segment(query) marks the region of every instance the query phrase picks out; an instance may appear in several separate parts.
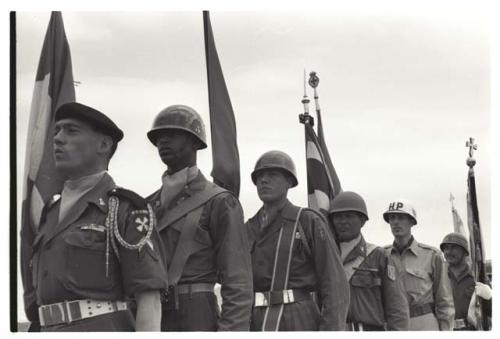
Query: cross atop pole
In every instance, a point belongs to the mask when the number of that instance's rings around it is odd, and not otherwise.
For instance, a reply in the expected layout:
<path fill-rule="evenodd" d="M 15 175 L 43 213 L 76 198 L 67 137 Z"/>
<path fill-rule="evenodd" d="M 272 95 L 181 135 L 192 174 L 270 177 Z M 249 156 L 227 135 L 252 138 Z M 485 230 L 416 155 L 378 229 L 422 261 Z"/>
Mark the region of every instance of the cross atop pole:
<path fill-rule="evenodd" d="M 466 142 L 466 147 L 470 148 L 469 149 L 469 157 L 472 158 L 473 156 L 473 151 L 476 150 L 477 150 L 477 144 L 474 143 L 474 138 L 470 137 L 469 139 L 470 140 Z"/>
<path fill-rule="evenodd" d="M 473 157 L 473 154 L 474 150 L 477 150 L 477 144 L 474 143 L 474 138 L 470 137 L 469 139 L 470 140 L 466 142 L 466 147 L 470 148 L 469 149 L 469 156 L 466 161 L 466 163 L 469 167 L 471 170 L 474 165 L 475 165 L 476 161 Z"/>

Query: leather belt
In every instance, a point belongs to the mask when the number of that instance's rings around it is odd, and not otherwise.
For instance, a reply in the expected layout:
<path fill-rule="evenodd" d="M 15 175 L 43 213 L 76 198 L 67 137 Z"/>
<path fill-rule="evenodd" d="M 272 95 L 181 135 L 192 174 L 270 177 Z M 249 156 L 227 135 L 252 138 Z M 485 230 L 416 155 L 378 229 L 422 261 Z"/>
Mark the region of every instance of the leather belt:
<path fill-rule="evenodd" d="M 180 295 L 183 294 L 188 294 L 202 292 L 214 292 L 214 288 L 215 284 L 211 283 L 195 283 L 193 284 L 186 284 L 178 285 L 174 287 L 176 293 Z"/>
<path fill-rule="evenodd" d="M 410 306 L 410 318 L 412 318 L 416 317 L 430 313 L 434 313 L 434 303 L 426 303 L 428 304 L 414 305 Z"/>
<path fill-rule="evenodd" d="M 299 301 L 312 298 L 312 292 L 297 289 L 293 290 L 288 290 L 275 291 L 261 292 L 255 292 L 254 297 L 254 307 L 263 307 L 272 305 L 293 303 Z"/>
<path fill-rule="evenodd" d="M 127 310 L 128 307 L 126 302 L 120 301 L 99 301 L 88 299 L 84 300 L 66 301 L 63 302 L 40 306 L 38 310 L 39 311 L 40 325 L 43 326 L 49 326 L 61 324 L 68 324 L 79 320 L 119 311 Z"/>
<path fill-rule="evenodd" d="M 167 292 L 163 294 L 162 302 L 164 303 L 164 309 L 172 310 L 179 310 L 179 295 L 189 295 L 193 293 L 197 293 L 204 292 L 214 293 L 215 283 L 195 283 L 193 284 L 183 284 L 175 286 L 169 286 Z"/>
<path fill-rule="evenodd" d="M 374 325 L 364 324 L 360 322 L 353 322 L 349 321 L 348 323 L 347 321 L 347 330 L 350 331 L 385 331 L 385 330 L 384 326 L 380 326 Z"/>

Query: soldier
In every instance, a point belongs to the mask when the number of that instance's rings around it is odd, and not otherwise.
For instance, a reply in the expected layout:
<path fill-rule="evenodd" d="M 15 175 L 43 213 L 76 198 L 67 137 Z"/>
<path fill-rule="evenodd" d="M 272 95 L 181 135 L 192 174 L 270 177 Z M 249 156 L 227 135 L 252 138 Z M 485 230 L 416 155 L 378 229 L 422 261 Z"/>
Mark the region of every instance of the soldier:
<path fill-rule="evenodd" d="M 40 323 L 42 331 L 115 331 L 160 330 L 160 290 L 165 289 L 166 274 L 161 261 L 159 236 L 154 227 L 152 209 L 141 197 L 130 191 L 117 187 L 106 170 L 123 133 L 108 117 L 93 108 L 77 103 L 70 103 L 62 105 L 55 113 L 54 156 L 56 169 L 66 180 L 61 195 L 56 195 L 44 205 L 39 231 L 32 243 L 28 243 L 25 232 L 21 234 L 22 253 L 34 253 L 22 262 L 25 303 L 28 319 L 33 322 Z M 130 298 L 135 298 L 137 310 L 135 325 L 130 306 L 126 300 Z"/>
<path fill-rule="evenodd" d="M 468 243 L 465 237 L 459 233 L 450 233 L 444 237 L 440 247 L 443 252 L 448 265 L 448 275 L 451 281 L 455 311 L 454 330 L 475 330 L 475 317 L 468 316 L 469 312 L 470 304 L 475 302 L 472 297 L 475 291 L 476 295 L 486 300 L 491 300 L 491 290 L 488 285 L 479 282 L 475 282 L 471 269 L 468 264 L 466 259 L 469 254 Z M 488 305 L 491 310 L 491 301 Z"/>
<path fill-rule="evenodd" d="M 252 295 L 251 265 L 247 239 L 243 222 L 243 213 L 238 200 L 233 194 L 206 180 L 197 167 L 197 150 L 207 148 L 204 125 L 198 113 L 190 107 L 182 105 L 172 105 L 161 111 L 154 120 L 153 127 L 147 134 L 150 141 L 157 147 L 160 158 L 168 167 L 162 178 L 162 187 L 148 198 L 155 210 L 161 239 L 165 247 L 165 263 L 168 267 L 169 287 L 165 302 L 162 306 L 162 331 L 218 331 L 235 330 L 244 331 L 249 329 Z M 217 300 L 213 290 L 216 282 L 221 283 L 222 309 L 219 316 Z"/>
<path fill-rule="evenodd" d="M 288 189 L 294 187 L 298 184 L 294 163 L 288 155 L 280 151 L 269 151 L 259 158 L 251 175 L 263 207 L 246 224 L 251 246 L 254 288 L 255 292 L 251 326 L 252 331 L 301 331 L 324 330 L 344 330 L 349 303 L 349 290 L 333 238 L 328 229 L 327 223 L 323 215 L 311 209 L 296 207 L 287 198 Z M 318 305 L 313 298 L 313 292 L 317 293 Z"/>
<path fill-rule="evenodd" d="M 383 248 L 366 242 L 360 231 L 368 219 L 366 204 L 362 197 L 356 193 L 346 191 L 338 194 L 333 201 L 329 216 L 339 243 L 345 273 L 350 285 L 350 293 L 351 297 L 347 326 L 349 330 L 360 331 L 408 330 L 409 310 L 402 279 L 393 261 Z"/>
<path fill-rule="evenodd" d="M 388 208 L 383 214 L 383 218 L 390 225 L 394 240 L 393 244 L 385 247 L 387 251 L 403 271 L 404 283 L 407 294 L 410 310 L 409 330 L 449 330 L 453 329 L 454 309 L 451 287 L 443 257 L 439 250 L 433 247 L 417 242 L 412 235 L 412 227 L 417 224 L 416 210 L 410 202 L 401 199 L 390 203 Z"/>

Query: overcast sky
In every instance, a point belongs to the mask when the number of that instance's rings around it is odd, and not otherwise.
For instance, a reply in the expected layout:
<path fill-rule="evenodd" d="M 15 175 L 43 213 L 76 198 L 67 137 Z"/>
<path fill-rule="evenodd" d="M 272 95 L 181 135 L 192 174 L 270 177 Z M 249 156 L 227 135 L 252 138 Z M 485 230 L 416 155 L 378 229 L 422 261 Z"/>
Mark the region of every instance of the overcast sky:
<path fill-rule="evenodd" d="M 289 192 L 290 200 L 299 205 L 307 206 L 304 130 L 297 117 L 302 112 L 303 70 L 316 71 L 320 77 L 319 92 L 327 144 L 343 188 L 360 193 L 366 199 L 370 219 L 363 229 L 366 240 L 381 245 L 393 242 L 389 227 L 381 217 L 390 201 L 400 197 L 413 201 L 418 214 L 418 224 L 414 229 L 416 240 L 438 247 L 445 234 L 453 231 L 449 194 L 453 193 L 458 211 L 466 224 L 467 139 L 472 136 L 478 145 L 475 169 L 481 222 L 488 258 L 490 254 L 490 80 L 489 35 L 486 17 L 473 9 L 449 11 L 380 10 L 376 12 L 354 11 L 340 8 L 335 10 L 311 12 L 211 12 L 212 25 L 219 56 L 236 117 L 242 181 L 240 198 L 247 220 L 261 205 L 250 177 L 255 162 L 262 153 L 272 149 L 282 150 L 291 155 L 297 166 L 299 186 Z M 110 165 L 110 173 L 118 184 L 146 196 L 158 188 L 165 168 L 146 136 L 155 116 L 162 108 L 174 104 L 186 104 L 196 109 L 204 118 L 210 140 L 207 85 L 201 12 L 128 13 L 124 12 L 62 12 L 72 57 L 74 79 L 82 83 L 76 87 L 76 100 L 105 112 L 126 133 Z M 21 192 L 28 117 L 38 61 L 50 13 L 17 13 L 17 77 L 18 197 Z M 211 168 L 211 148 L 199 152 L 199 167 L 208 178 Z"/>

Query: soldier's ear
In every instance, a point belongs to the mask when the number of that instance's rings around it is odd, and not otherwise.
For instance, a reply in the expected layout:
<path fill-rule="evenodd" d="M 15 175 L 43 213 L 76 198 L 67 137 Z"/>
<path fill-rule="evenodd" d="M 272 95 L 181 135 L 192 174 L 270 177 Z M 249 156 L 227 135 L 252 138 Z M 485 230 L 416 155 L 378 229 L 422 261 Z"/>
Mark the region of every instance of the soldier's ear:
<path fill-rule="evenodd" d="M 98 141 L 98 154 L 108 154 L 110 158 L 111 156 L 114 151 L 114 143 L 113 139 L 109 136 L 102 134 L 101 134 Z"/>

